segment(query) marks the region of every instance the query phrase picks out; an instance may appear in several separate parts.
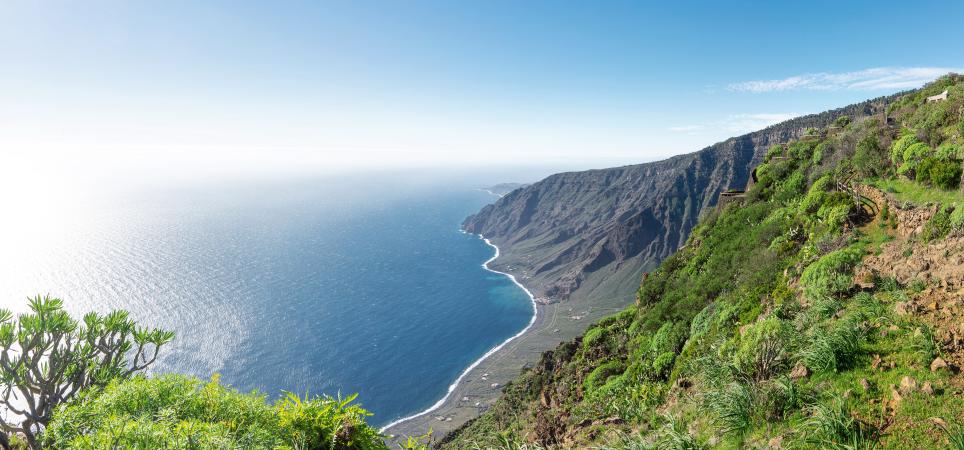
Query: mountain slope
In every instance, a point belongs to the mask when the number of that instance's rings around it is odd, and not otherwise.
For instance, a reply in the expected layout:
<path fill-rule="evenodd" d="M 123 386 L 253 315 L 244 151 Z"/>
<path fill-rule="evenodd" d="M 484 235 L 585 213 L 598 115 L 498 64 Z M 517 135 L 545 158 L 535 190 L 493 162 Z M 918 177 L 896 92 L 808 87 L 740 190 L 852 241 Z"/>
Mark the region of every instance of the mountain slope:
<path fill-rule="evenodd" d="M 963 448 L 964 432 L 964 294 L 964 77 L 950 75 L 897 100 L 888 107 L 892 122 L 879 117 L 836 121 L 835 126 L 769 150 L 755 170 L 757 180 L 745 195 L 705 215 L 681 249 L 668 258 L 639 285 L 634 305 L 593 325 L 581 338 L 562 343 L 505 388 L 503 398 L 478 418 L 438 442 L 441 448 L 825 448 L 844 449 Z M 925 103 L 926 97 L 948 89 L 948 99 Z"/>
<path fill-rule="evenodd" d="M 618 298 L 627 303 L 643 272 L 651 269 L 682 245 L 704 209 L 715 204 L 719 193 L 729 188 L 742 189 L 746 184 L 751 168 L 759 162 L 769 146 L 802 136 L 808 127 L 825 127 L 841 116 L 860 117 L 879 114 L 895 96 L 867 101 L 839 109 L 795 119 L 713 145 L 697 152 L 657 162 L 615 168 L 555 174 L 539 182 L 511 192 L 466 220 L 463 225 L 466 231 L 484 235 L 504 251 L 494 265 L 496 269 L 514 274 L 545 302 L 554 302 L 575 297 L 600 300 Z"/>

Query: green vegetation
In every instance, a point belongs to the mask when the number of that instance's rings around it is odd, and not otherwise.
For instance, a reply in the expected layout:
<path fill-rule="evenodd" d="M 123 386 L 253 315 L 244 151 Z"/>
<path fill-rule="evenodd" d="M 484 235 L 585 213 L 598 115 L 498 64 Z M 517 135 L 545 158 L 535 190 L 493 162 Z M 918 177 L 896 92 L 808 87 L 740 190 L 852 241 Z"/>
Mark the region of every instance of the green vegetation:
<path fill-rule="evenodd" d="M 964 78 L 948 76 L 891 104 L 889 113 L 904 130 L 893 129 L 879 117 L 837 121 L 833 133 L 807 129 L 803 140 L 771 147 L 757 170 L 758 181 L 747 194 L 745 202 L 708 213 L 691 234 L 686 246 L 649 274 L 638 290 L 636 305 L 588 330 L 581 341 L 564 343 L 507 387 L 505 395 L 489 411 L 457 432 L 445 445 L 499 447 L 503 442 L 534 443 L 546 447 L 612 447 L 612 441 L 624 448 L 875 448 L 937 448 L 959 445 L 964 414 L 964 398 L 948 390 L 930 388 L 926 394 L 914 385 L 950 386 L 952 372 L 927 370 L 932 360 L 944 351 L 929 323 L 896 308 L 925 292 L 929 287 L 920 279 L 906 284 L 868 272 L 854 279 L 864 260 L 894 240 L 906 212 L 914 206 L 935 212 L 903 251 L 906 258 L 919 246 L 964 234 L 964 203 L 959 189 L 961 157 L 958 115 L 950 113 L 964 107 Z M 859 194 L 860 185 L 877 186 L 897 203 L 879 205 Z M 947 88 L 951 93 L 948 101 L 925 104 L 922 98 Z M 943 417 L 949 424 L 936 433 L 930 417 Z"/>
<path fill-rule="evenodd" d="M 872 185 L 895 196 L 898 200 L 919 206 L 929 204 L 940 204 L 944 205 L 957 204 L 964 204 L 964 195 L 959 191 L 949 191 L 929 188 L 928 186 L 919 184 L 906 179 L 893 179 L 879 179 L 871 180 L 867 183 Z"/>
<path fill-rule="evenodd" d="M 862 265 L 897 238 L 903 247 L 889 254 L 908 258 L 933 243 L 964 234 L 964 198 L 960 192 L 964 98 L 964 78 L 949 75 L 892 103 L 887 112 L 901 129 L 877 117 L 836 120 L 833 132 L 808 128 L 803 139 L 769 149 L 744 202 L 708 212 L 681 251 L 669 257 L 639 285 L 635 305 L 594 325 L 581 339 L 561 344 L 505 388 L 505 395 L 491 409 L 444 441 L 444 447 L 533 448 L 571 447 L 699 449 L 706 448 L 963 448 L 964 396 L 952 389 L 960 375 L 931 366 L 946 350 L 932 323 L 904 307 L 935 288 L 933 282 L 860 271 Z M 4 444 L 59 448 L 386 448 L 383 438 L 364 421 L 368 413 L 348 398 L 287 396 L 271 404 L 262 393 L 240 393 L 219 383 L 216 376 L 209 382 L 177 375 L 146 377 L 142 373 L 172 336 L 169 332 L 139 328 L 123 311 L 71 320 L 57 299 L 35 298 L 27 315 L 0 311 L 0 361 L 5 405 L 22 409 L 11 393 L 29 403 L 19 422 L 2 422 Z M 861 194 L 863 186 L 875 186 L 893 198 L 880 205 Z M 897 236 L 907 212 L 920 215 L 911 238 Z M 947 88 L 951 95 L 943 102 L 925 103 L 922 99 Z M 409 438 L 402 448 L 422 448 L 422 438 Z"/>
<path fill-rule="evenodd" d="M 146 449 L 168 448 L 359 449 L 384 449 L 388 447 L 377 431 L 364 422 L 369 413 L 354 403 L 355 396 L 337 399 L 324 396 L 303 398 L 290 393 L 272 405 L 262 393 L 243 394 L 220 384 L 216 374 L 209 383 L 175 374 L 149 378 L 141 373 L 157 359 L 160 349 L 174 337 L 169 331 L 139 327 L 124 310 L 102 315 L 90 312 L 79 322 L 64 312 L 62 300 L 46 297 L 30 299 L 30 312 L 14 317 L 10 311 L 0 309 L 0 384 L 3 388 L 0 402 L 14 414 L 3 416 L 0 444 L 3 448 L 53 448 L 58 449 L 123 448 Z M 423 449 L 427 435 L 398 442 L 400 448 Z"/>
<path fill-rule="evenodd" d="M 74 402 L 59 412 L 44 434 L 46 445 L 56 448 L 268 448 L 285 449 L 314 448 L 372 449 L 385 448 L 378 432 L 363 423 L 368 412 L 353 404 L 354 396 L 343 399 L 320 397 L 304 400 L 290 393 L 273 405 L 266 403 L 264 394 L 241 394 L 220 384 L 216 377 L 207 383 L 179 375 L 168 375 L 155 378 L 135 377 L 128 380 L 116 380 L 101 391 Z"/>
<path fill-rule="evenodd" d="M 22 437 L 31 448 L 40 448 L 38 437 L 60 405 L 71 400 L 86 389 L 98 389 L 114 379 L 124 379 L 136 372 L 143 370 L 155 361 L 161 347 L 173 338 L 173 333 L 156 329 L 148 330 L 136 326 L 125 311 L 116 311 L 103 316 L 93 313 L 85 315 L 81 324 L 63 310 L 62 300 L 39 296 L 29 301 L 30 312 L 14 318 L 10 310 L 0 310 L 0 384 L 4 393 L 0 402 L 16 416 L 0 419 L 0 442 L 8 447 L 11 433 Z"/>

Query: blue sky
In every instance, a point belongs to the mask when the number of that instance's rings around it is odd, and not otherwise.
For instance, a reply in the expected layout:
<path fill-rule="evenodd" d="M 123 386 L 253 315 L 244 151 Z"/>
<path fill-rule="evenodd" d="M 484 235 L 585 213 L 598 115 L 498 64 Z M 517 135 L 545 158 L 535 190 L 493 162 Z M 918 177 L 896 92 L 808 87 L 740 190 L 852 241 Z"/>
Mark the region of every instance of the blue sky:
<path fill-rule="evenodd" d="M 954 21 L 964 16 L 964 2 L 688 2 L 436 1 L 252 2 L 12 1 L 0 5 L 0 148 L 24 167 L 96 168 L 109 171 L 162 170 L 200 174 L 239 171 L 327 171 L 347 168 L 551 163 L 586 168 L 647 161 L 690 151 L 795 115 L 816 112 L 918 85 L 944 71 L 964 67 L 964 28 Z"/>

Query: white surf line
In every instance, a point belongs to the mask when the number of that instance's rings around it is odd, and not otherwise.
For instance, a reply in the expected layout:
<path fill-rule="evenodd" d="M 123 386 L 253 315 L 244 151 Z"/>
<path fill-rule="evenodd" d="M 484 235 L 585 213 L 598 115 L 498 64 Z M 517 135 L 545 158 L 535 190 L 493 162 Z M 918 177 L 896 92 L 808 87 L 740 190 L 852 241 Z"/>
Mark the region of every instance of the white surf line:
<path fill-rule="evenodd" d="M 509 343 L 523 335 L 531 329 L 535 322 L 538 315 L 538 309 L 533 294 L 524 286 L 511 274 L 495 270 L 488 267 L 489 264 L 499 257 L 500 251 L 498 247 L 490 242 L 491 241 L 480 234 L 478 236 L 488 245 L 495 249 L 495 254 L 481 265 L 484 269 L 491 272 L 501 274 L 506 276 L 527 294 L 531 302 L 533 309 L 533 315 L 526 327 L 516 334 L 491 349 L 467 367 L 449 387 L 446 393 L 442 398 L 425 410 L 420 412 L 394 421 L 386 425 L 379 429 L 379 433 L 384 433 L 388 429 L 402 423 L 428 414 L 440 408 L 451 396 L 457 387 L 468 374 L 470 372 L 477 367 L 486 359 L 503 348 Z M 463 229 L 459 231 L 467 234 Z"/>
<path fill-rule="evenodd" d="M 488 194 L 501 198 L 505 196 L 505 194 L 498 194 L 490 190 L 491 189 L 478 188 L 476 190 L 488 193 Z"/>

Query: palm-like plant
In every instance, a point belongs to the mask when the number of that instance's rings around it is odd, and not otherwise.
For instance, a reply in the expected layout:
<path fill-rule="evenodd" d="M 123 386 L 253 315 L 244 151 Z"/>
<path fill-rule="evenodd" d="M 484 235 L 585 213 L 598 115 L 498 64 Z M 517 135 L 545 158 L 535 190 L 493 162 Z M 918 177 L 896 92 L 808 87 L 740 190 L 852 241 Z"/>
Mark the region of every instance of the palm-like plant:
<path fill-rule="evenodd" d="M 36 435 L 48 424 L 56 407 L 69 400 L 86 388 L 104 386 L 114 378 L 124 378 L 144 369 L 156 361 L 160 348 L 174 338 L 173 332 L 138 327 L 125 311 L 116 311 L 103 315 L 92 313 L 85 315 L 81 323 L 72 318 L 63 308 L 62 299 L 36 296 L 29 301 L 30 312 L 16 317 L 8 310 L 0 309 L 0 404 L 13 413 L 13 417 L 0 418 L 0 446 L 9 447 L 9 433 L 21 433 L 32 448 L 41 448 Z"/>

